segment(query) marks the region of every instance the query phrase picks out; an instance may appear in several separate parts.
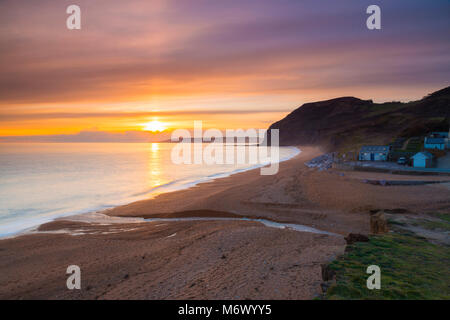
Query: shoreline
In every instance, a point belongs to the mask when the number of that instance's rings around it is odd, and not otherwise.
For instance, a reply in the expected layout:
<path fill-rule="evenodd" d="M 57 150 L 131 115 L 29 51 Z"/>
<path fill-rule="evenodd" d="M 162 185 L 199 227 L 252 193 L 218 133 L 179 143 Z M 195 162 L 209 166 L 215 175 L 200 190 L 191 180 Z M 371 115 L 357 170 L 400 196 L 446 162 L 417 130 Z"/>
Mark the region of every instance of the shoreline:
<path fill-rule="evenodd" d="M 103 214 L 119 220 L 115 221 L 114 224 L 125 224 L 129 223 L 129 219 L 142 219 L 144 223 L 146 219 L 159 218 L 198 218 L 231 217 L 257 220 L 263 219 L 271 222 L 285 224 L 300 224 L 309 227 L 316 228 L 316 224 L 305 224 L 299 223 L 297 219 L 275 217 L 271 216 L 244 213 L 234 210 L 208 209 L 209 214 L 192 215 L 188 212 L 199 212 L 203 210 L 202 208 L 196 208 L 193 210 L 165 210 L 146 212 L 146 207 L 153 202 L 159 202 L 160 198 L 165 203 L 165 198 L 180 194 L 191 192 L 196 193 L 198 188 L 214 189 L 223 181 L 232 180 L 230 184 L 234 184 L 236 180 L 245 179 L 244 175 L 250 173 L 254 176 L 257 170 L 268 164 L 262 164 L 233 171 L 222 176 L 206 177 L 208 180 L 194 182 L 183 188 L 162 193 L 147 197 L 141 200 L 132 201 L 121 205 L 110 206 L 102 206 L 105 208 L 71 213 L 67 213 L 18 232 L 0 237 L 0 241 L 39 233 L 40 228 L 45 225 L 54 223 L 58 224 L 59 221 L 73 221 L 75 222 L 80 220 L 84 223 L 91 223 L 96 224 L 95 220 L 83 219 L 91 214 Z M 371 178 L 376 177 L 385 178 L 396 174 L 385 173 L 353 171 L 353 175 L 362 174 Z M 299 146 L 290 146 L 298 151 L 291 156 L 286 158 L 280 159 L 279 166 L 287 164 L 300 156 L 302 152 Z M 321 154 L 320 148 L 314 147 L 307 147 L 308 150 L 314 149 L 313 156 L 309 155 L 300 162 L 303 163 Z M 350 231 L 341 231 L 328 228 L 318 229 L 320 230 L 332 233 L 344 235 Z M 435 177 L 433 183 L 441 183 L 446 186 L 448 181 L 441 181 L 440 177 Z M 284 204 L 275 204 L 286 209 L 296 205 Z M 408 181 L 413 177 L 404 175 L 406 176 L 402 180 Z M 359 179 L 364 183 L 372 181 L 367 179 Z M 180 202 L 180 199 L 169 199 L 173 202 Z M 305 170 L 316 171 L 314 168 L 305 168 Z M 142 211 L 136 214 L 136 210 Z M 409 184 L 398 184 L 401 185 L 411 185 Z M 450 185 L 446 187 L 450 190 Z M 348 171 L 342 171 L 348 174 Z M 83 217 L 78 220 L 77 217 Z M 325 172 L 333 172 L 331 170 Z"/>
<path fill-rule="evenodd" d="M 155 193 L 154 191 L 175 183 L 178 181 L 172 181 L 162 185 L 153 188 L 148 192 L 142 195 L 142 199 L 137 199 L 130 201 L 124 200 L 122 204 L 112 205 L 102 205 L 98 207 L 89 209 L 63 213 L 50 218 L 42 218 L 40 219 L 36 218 L 39 222 L 25 229 L 14 231 L 10 233 L 0 234 L 0 240 L 13 238 L 32 233 L 37 230 L 43 225 L 49 223 L 59 220 L 63 220 L 75 216 L 99 212 L 105 212 L 112 209 L 140 201 L 150 200 L 158 196 L 163 194 L 186 190 L 194 187 L 200 184 L 213 182 L 219 179 L 227 178 L 231 176 L 243 173 L 249 171 L 257 170 L 268 165 L 269 164 L 255 164 L 257 165 L 252 165 L 246 168 L 236 169 L 230 172 L 224 173 L 219 173 L 201 178 L 191 182 L 187 182 L 175 189 L 160 193 Z M 298 156 L 301 152 L 300 146 L 289 146 L 289 148 L 294 150 L 293 155 L 279 159 L 279 163 L 288 161 Z"/>
<path fill-rule="evenodd" d="M 364 183 L 364 179 L 389 179 L 393 175 L 373 173 L 321 171 L 305 166 L 304 162 L 323 153 L 320 148 L 302 147 L 302 152 L 290 160 L 281 162 L 278 175 L 262 177 L 256 169 L 199 184 L 188 189 L 161 194 L 153 198 L 135 202 L 103 211 L 114 223 L 100 219 L 96 223 L 61 219 L 40 226 L 38 233 L 0 240 L 0 298 L 5 299 L 282 299 L 312 299 L 321 295 L 321 265 L 328 263 L 343 254 L 346 244 L 343 235 L 350 233 L 368 234 L 370 211 L 376 209 L 401 209 L 414 215 L 429 211 L 438 212 L 450 208 L 450 189 L 444 184 L 401 186 L 383 186 Z M 189 220 L 185 218 L 211 216 L 234 217 L 288 222 L 342 235 L 338 237 L 331 235 L 269 227 L 257 221 L 208 219 Z M 67 265 L 79 265 L 83 273 L 82 290 L 69 290 L 65 289 Z M 173 218 L 173 221 L 154 220 L 147 223 L 135 223 L 154 218 Z"/>

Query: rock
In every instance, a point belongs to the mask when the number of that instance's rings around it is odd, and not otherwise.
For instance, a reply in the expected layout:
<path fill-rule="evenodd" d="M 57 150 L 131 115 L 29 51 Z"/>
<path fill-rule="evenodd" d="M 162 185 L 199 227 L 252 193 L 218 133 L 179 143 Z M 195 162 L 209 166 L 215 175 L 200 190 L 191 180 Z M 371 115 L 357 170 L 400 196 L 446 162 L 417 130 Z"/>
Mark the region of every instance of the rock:
<path fill-rule="evenodd" d="M 369 238 L 365 235 L 361 234 L 349 233 L 345 238 L 347 245 L 350 245 L 356 242 L 368 242 L 369 240 Z"/>
<path fill-rule="evenodd" d="M 335 270 L 331 269 L 328 264 L 323 264 L 321 265 L 321 269 L 322 277 L 323 281 L 328 281 L 333 280 L 336 274 Z"/>
<path fill-rule="evenodd" d="M 327 153 L 329 154 L 324 154 L 309 161 L 305 162 L 305 165 L 310 168 L 317 168 L 319 172 L 320 171 L 325 171 L 331 168 L 334 160 L 335 154 L 336 153 Z"/>
<path fill-rule="evenodd" d="M 328 282 L 322 282 L 320 285 L 323 293 L 326 293 L 327 289 L 328 291 L 329 286 L 330 286 Z"/>
<path fill-rule="evenodd" d="M 336 280 L 329 280 L 331 281 L 327 281 L 323 282 L 320 284 L 323 294 L 327 294 L 326 293 L 330 287 L 336 284 Z"/>
<path fill-rule="evenodd" d="M 371 215 L 370 218 L 370 232 L 373 234 L 383 234 L 388 232 L 389 230 L 387 221 L 383 212 L 378 212 L 376 213 Z"/>

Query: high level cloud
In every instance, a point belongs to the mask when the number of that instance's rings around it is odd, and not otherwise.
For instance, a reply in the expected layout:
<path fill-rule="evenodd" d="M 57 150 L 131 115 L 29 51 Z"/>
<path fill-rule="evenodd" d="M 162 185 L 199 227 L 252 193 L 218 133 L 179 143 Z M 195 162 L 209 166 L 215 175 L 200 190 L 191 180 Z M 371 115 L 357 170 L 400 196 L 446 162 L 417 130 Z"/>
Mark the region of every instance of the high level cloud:
<path fill-rule="evenodd" d="M 244 107 L 271 104 L 281 112 L 307 101 L 346 95 L 375 98 L 381 101 L 417 99 L 422 92 L 430 92 L 445 85 L 450 75 L 448 31 L 450 26 L 447 16 L 450 5 L 446 0 L 424 2 L 406 0 L 383 3 L 383 30 L 369 32 L 365 26 L 367 1 L 325 2 L 313 1 L 145 1 L 81 0 L 77 2 L 82 11 L 83 26 L 81 30 L 68 30 L 65 26 L 67 1 L 40 1 L 8 0 L 0 2 L 0 65 L 0 107 L 10 113 L 35 113 L 44 107 L 46 112 L 75 114 L 86 110 L 85 104 L 102 105 L 101 112 L 110 111 L 105 105 L 109 103 L 145 102 L 164 110 L 194 109 L 201 100 L 215 101 L 226 96 L 229 100 L 218 105 L 209 102 L 208 109 L 238 110 Z M 128 106 L 125 112 L 142 112 Z"/>

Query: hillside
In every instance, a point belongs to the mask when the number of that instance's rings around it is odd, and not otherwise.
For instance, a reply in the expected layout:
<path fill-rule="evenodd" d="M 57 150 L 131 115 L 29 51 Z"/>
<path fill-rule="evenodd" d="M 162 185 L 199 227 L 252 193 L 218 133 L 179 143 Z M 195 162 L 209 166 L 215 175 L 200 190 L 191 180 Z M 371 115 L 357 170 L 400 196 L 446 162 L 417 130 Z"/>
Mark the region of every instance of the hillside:
<path fill-rule="evenodd" d="M 346 151 L 357 148 L 364 144 L 387 144 L 396 138 L 405 137 L 422 136 L 431 131 L 448 131 L 450 116 L 450 86 L 431 94 L 420 100 L 407 103 L 397 102 L 375 103 L 371 100 L 363 100 L 352 97 L 343 97 L 325 101 L 311 103 L 307 103 L 296 109 L 283 119 L 271 125 L 268 129 L 280 129 L 280 145 L 319 145 L 330 151 Z"/>

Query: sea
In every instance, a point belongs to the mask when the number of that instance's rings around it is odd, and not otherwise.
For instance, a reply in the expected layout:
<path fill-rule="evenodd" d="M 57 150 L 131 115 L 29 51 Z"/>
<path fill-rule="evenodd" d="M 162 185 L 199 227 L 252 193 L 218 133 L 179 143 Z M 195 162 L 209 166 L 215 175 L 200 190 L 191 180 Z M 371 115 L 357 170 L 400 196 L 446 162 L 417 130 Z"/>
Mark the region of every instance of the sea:
<path fill-rule="evenodd" d="M 35 228 L 39 225 L 61 217 L 101 210 L 153 197 L 159 194 L 189 188 L 199 183 L 225 177 L 237 173 L 257 168 L 267 164 L 267 158 L 256 163 L 226 164 L 175 164 L 171 156 L 175 144 L 171 143 L 0 143 L 0 237 L 8 237 Z M 286 161 L 301 152 L 296 147 L 279 147 L 279 161 Z M 226 145 L 223 152 L 230 151 L 236 145 Z"/>

